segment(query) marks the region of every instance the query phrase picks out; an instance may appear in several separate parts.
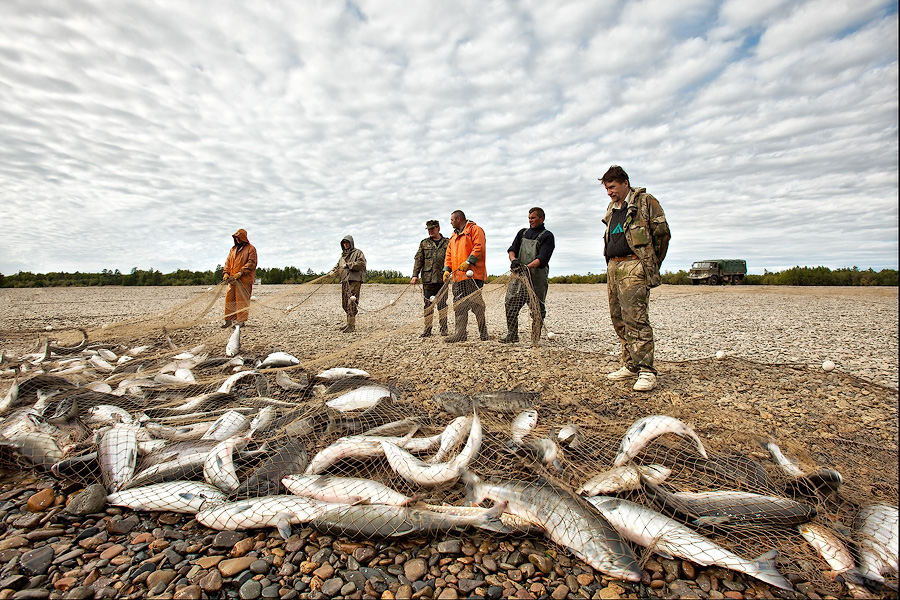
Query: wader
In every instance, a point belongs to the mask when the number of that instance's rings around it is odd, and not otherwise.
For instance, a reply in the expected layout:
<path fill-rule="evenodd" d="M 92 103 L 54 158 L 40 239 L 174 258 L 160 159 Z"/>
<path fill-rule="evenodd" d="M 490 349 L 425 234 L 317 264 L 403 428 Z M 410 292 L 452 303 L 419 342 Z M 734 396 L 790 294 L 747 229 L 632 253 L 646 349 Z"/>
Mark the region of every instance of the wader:
<path fill-rule="evenodd" d="M 518 316 L 522 307 L 528 303 L 532 318 L 532 342 L 536 345 L 539 341 L 542 324 L 546 314 L 545 302 L 548 289 L 548 281 L 549 267 L 545 265 L 537 268 L 525 268 L 523 274 L 515 273 L 508 286 L 505 302 L 506 317 L 508 330 L 507 337 L 510 341 L 518 341 Z M 517 256 L 518 260 L 523 266 L 529 264 L 537 257 L 541 239 L 545 234 L 546 229 L 535 239 L 522 238 Z"/>

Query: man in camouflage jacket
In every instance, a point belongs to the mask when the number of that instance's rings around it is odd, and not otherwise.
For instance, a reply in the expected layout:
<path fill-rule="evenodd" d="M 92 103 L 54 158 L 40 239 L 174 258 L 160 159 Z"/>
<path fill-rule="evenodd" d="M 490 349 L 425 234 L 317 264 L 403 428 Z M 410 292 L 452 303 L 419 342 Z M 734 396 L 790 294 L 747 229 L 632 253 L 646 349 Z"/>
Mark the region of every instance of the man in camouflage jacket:
<path fill-rule="evenodd" d="M 428 220 L 425 225 L 429 236 L 421 241 L 414 260 L 413 275 L 410 283 L 415 285 L 421 278 L 424 298 L 424 316 L 425 328 L 420 337 L 427 337 L 431 335 L 432 331 L 434 308 L 436 304 L 440 323 L 440 333 L 443 337 L 448 335 L 447 305 L 448 289 L 443 286 L 442 275 L 446 252 L 449 240 L 440 233 L 440 228 L 438 220 Z"/>
<path fill-rule="evenodd" d="M 612 381 L 637 378 L 633 390 L 650 391 L 657 386 L 657 373 L 654 367 L 654 338 L 649 319 L 649 291 L 661 283 L 660 267 L 666 255 L 671 235 L 664 212 L 658 201 L 643 188 L 631 187 L 627 173 L 619 166 L 612 166 L 601 179 L 611 200 L 603 220 L 607 227 L 604 237 L 605 245 L 604 254 L 607 261 L 607 286 L 611 319 L 615 330 L 622 343 L 622 368 L 607 375 Z"/>

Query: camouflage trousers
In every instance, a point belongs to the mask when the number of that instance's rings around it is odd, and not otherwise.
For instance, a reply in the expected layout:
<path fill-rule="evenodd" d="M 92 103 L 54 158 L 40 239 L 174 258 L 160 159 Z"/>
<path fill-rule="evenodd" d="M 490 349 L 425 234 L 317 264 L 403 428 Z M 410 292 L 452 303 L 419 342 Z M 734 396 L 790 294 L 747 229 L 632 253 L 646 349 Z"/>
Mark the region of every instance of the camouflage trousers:
<path fill-rule="evenodd" d="M 654 335 L 649 319 L 649 299 L 650 289 L 641 260 L 609 261 L 607 272 L 607 287 L 611 320 L 616 333 L 621 340 L 623 364 L 633 371 L 649 371 L 656 373 L 654 366 Z"/>
<path fill-rule="evenodd" d="M 342 308 L 348 316 L 356 316 L 358 313 L 358 306 L 360 295 L 362 282 L 356 281 L 342 281 Z M 349 300 L 351 297 L 355 297 L 354 301 Z"/>

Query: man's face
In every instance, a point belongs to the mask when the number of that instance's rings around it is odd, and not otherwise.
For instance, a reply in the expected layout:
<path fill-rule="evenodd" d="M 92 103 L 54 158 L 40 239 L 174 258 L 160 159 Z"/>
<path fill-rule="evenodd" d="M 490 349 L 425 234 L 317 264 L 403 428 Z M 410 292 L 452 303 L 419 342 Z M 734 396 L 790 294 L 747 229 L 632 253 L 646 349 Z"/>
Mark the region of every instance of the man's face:
<path fill-rule="evenodd" d="M 451 215 L 450 220 L 451 226 L 455 229 L 460 229 L 465 223 L 461 216 L 455 213 Z"/>
<path fill-rule="evenodd" d="M 350 245 L 349 241 L 344 240 L 341 244 L 343 249 L 347 251 L 350 247 Z"/>
<path fill-rule="evenodd" d="M 544 218 L 539 216 L 536 212 L 533 212 L 528 214 L 528 219 L 530 227 L 533 228 L 537 227 L 543 224 Z"/>
<path fill-rule="evenodd" d="M 619 203 L 625 200 L 630 190 L 627 182 L 611 181 L 613 182 L 604 183 L 607 193 L 612 201 Z"/>
<path fill-rule="evenodd" d="M 438 240 L 440 237 L 440 228 L 439 226 L 435 226 L 427 229 L 427 231 L 432 240 Z"/>

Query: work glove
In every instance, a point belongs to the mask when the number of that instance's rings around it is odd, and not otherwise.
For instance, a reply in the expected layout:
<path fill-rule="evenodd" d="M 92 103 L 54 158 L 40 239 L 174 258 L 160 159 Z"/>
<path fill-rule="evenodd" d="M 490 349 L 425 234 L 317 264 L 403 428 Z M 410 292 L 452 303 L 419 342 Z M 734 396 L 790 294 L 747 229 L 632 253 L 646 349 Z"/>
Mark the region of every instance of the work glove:
<path fill-rule="evenodd" d="M 461 263 L 457 268 L 457 270 L 462 271 L 464 271 L 470 268 L 471 268 L 471 263 L 469 263 L 467 259 Z"/>
<path fill-rule="evenodd" d="M 518 272 L 521 268 L 522 266 L 519 260 L 517 258 L 512 260 L 510 266 L 510 270 L 513 272 Z"/>
<path fill-rule="evenodd" d="M 443 282 L 447 282 L 451 277 L 452 275 L 449 271 L 445 271 L 443 274 Z"/>

